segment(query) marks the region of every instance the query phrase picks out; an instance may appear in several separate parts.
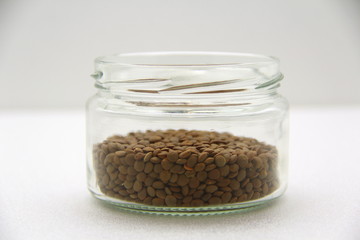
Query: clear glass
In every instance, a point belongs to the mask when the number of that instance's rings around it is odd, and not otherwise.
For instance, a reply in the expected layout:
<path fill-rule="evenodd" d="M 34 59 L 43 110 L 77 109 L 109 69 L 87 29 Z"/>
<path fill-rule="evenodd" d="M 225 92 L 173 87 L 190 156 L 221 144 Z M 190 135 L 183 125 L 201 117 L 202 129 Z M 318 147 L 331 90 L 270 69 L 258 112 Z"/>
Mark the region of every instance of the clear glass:
<path fill-rule="evenodd" d="M 127 210 L 160 214 L 183 215 L 196 215 L 217 214 L 238 211 L 263 204 L 280 196 L 284 193 L 287 183 L 288 147 L 288 102 L 276 92 L 283 77 L 279 70 L 279 63 L 276 58 L 252 54 L 207 52 L 159 52 L 123 54 L 96 58 L 94 76 L 98 93 L 87 102 L 87 161 L 88 187 L 91 193 L 97 198 Z"/>

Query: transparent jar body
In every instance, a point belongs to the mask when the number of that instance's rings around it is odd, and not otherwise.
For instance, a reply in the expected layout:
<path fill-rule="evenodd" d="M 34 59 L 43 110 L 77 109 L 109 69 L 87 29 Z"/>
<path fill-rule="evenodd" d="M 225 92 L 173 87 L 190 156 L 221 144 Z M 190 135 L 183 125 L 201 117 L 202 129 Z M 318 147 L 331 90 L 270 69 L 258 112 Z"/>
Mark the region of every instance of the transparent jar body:
<path fill-rule="evenodd" d="M 236 78 L 228 75 L 229 67 L 223 64 L 207 65 L 196 64 L 162 65 L 157 63 L 149 66 L 126 66 L 106 68 L 110 64 L 106 62 L 97 65 L 97 81 L 99 92 L 87 102 L 87 160 L 88 188 L 95 197 L 128 210 L 163 214 L 186 215 L 216 214 L 241 210 L 259 205 L 283 195 L 287 184 L 288 146 L 288 105 L 286 100 L 276 93 L 277 83 L 282 77 L 270 75 L 279 72 L 267 66 L 257 79 L 260 63 L 251 64 L 252 72 L 236 71 Z M 197 75 L 201 69 L 204 74 L 211 74 L 214 79 Z M 120 71 L 134 74 L 127 74 L 123 77 L 112 73 Z M 208 54 L 187 53 L 207 58 Z M 260 55 L 268 61 L 272 65 L 274 60 Z M 184 60 L 188 54 L 178 53 Z M 236 65 L 230 68 L 250 68 Z M 192 79 L 190 83 L 181 79 Z M 249 62 L 252 56 L 246 56 Z"/>

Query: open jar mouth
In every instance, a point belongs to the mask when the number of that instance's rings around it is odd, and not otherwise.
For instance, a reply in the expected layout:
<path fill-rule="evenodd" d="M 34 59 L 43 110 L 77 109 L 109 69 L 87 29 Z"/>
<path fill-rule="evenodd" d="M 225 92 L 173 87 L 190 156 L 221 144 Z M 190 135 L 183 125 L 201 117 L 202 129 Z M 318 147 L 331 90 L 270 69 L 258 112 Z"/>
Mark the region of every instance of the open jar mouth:
<path fill-rule="evenodd" d="M 256 54 L 217 52 L 145 52 L 143 53 L 129 53 L 112 55 L 100 57 L 95 60 L 95 72 L 92 76 L 96 79 L 95 86 L 109 98 L 113 98 L 118 102 L 122 101 L 128 104 L 146 107 L 174 107 L 239 106 L 248 105 L 260 99 L 266 98 L 275 93 L 283 77 L 279 70 L 279 60 L 274 57 Z"/>
<path fill-rule="evenodd" d="M 253 65 L 278 65 L 279 61 L 276 57 L 257 54 L 243 53 L 215 52 L 189 51 L 171 51 L 167 52 L 149 52 L 129 53 L 109 55 L 96 58 L 95 63 L 98 64 L 103 64 L 120 65 L 129 67 L 133 66 L 148 67 L 194 67 L 198 66 L 203 67 L 219 67 L 223 66 L 226 67 L 230 66 L 237 67 Z"/>

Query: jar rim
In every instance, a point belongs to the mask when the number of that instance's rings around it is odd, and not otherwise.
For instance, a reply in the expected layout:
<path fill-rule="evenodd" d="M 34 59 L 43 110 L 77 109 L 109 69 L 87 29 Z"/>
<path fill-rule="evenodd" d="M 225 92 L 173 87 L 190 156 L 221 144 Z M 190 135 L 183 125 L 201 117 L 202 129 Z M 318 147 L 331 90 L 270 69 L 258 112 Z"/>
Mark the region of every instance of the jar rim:
<path fill-rule="evenodd" d="M 100 94 L 113 101 L 122 102 L 133 105 L 150 107 L 154 106 L 161 107 L 168 107 L 173 106 L 178 107 L 229 106 L 254 104 L 256 102 L 264 102 L 276 95 L 276 89 L 280 86 L 279 82 L 284 78 L 279 69 L 279 60 L 275 57 L 258 54 L 248 53 L 213 52 L 189 51 L 172 51 L 170 52 L 147 52 L 116 54 L 97 58 L 95 62 L 95 73 L 91 75 L 96 81 L 95 85 L 99 90 Z"/>
<path fill-rule="evenodd" d="M 276 57 L 267 55 L 250 53 L 228 52 L 206 51 L 156 51 L 152 52 L 139 52 L 125 53 L 101 56 L 95 59 L 95 64 L 99 64 L 114 65 L 130 67 L 189 67 L 227 67 L 231 66 L 236 67 L 246 66 L 255 64 L 260 65 L 274 64 L 279 65 L 279 59 Z M 183 57 L 186 59 L 181 59 Z"/>

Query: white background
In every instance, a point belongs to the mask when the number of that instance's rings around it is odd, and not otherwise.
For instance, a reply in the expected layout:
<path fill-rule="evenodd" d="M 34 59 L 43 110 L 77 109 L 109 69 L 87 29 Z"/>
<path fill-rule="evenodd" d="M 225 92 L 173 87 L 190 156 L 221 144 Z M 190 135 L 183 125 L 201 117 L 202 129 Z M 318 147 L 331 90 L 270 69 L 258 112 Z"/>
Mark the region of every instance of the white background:
<path fill-rule="evenodd" d="M 101 1 L 89 0 L 65 1 L 51 0 L 0 0 L 0 108 L 82 108 L 87 98 L 95 92 L 93 79 L 89 77 L 93 70 L 93 59 L 98 56 L 116 53 L 147 51 L 174 50 L 195 50 L 245 52 L 259 53 L 278 56 L 281 61 L 281 69 L 285 76 L 281 92 L 289 99 L 291 104 L 308 104 L 325 105 L 360 104 L 360 1 L 356 0 L 253 0 L 249 1 L 237 0 L 111 0 Z"/>

